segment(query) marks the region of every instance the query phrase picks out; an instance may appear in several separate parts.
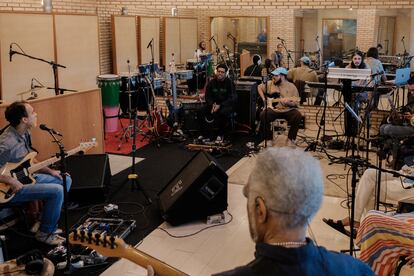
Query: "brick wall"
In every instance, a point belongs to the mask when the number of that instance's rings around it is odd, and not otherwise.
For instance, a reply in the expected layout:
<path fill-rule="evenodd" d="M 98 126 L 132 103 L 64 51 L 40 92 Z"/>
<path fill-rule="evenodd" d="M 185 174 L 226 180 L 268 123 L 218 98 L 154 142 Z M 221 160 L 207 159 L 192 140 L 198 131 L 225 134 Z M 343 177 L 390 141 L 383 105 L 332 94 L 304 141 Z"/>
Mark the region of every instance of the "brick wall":
<path fill-rule="evenodd" d="M 349 8 L 358 9 L 358 25 L 357 44 L 363 51 L 375 43 L 376 35 L 372 30 L 376 25 L 376 9 L 414 8 L 414 1 L 354 0 L 331 1 L 327 0 L 293 0 L 289 1 L 283 0 L 225 0 L 219 1 L 207 0 L 203 1 L 193 0 L 180 0 L 172 1 L 158 0 L 148 1 L 140 0 L 136 1 L 88 0 L 53 0 L 53 12 L 97 14 L 99 19 L 100 34 L 100 46 L 101 74 L 112 72 L 111 35 L 110 15 L 115 14 L 120 14 L 121 7 L 127 7 L 129 15 L 171 16 L 171 8 L 177 7 L 179 16 L 189 16 L 198 18 L 198 34 L 200 39 L 207 40 L 210 33 L 210 17 L 217 16 L 269 16 L 268 39 L 268 47 L 270 51 L 274 50 L 278 42 L 276 36 L 284 37 L 290 50 L 295 49 L 294 40 L 294 21 L 299 9 L 344 9 Z M 0 11 L 30 11 L 41 12 L 42 8 L 39 0 L 2 0 L 0 4 Z"/>

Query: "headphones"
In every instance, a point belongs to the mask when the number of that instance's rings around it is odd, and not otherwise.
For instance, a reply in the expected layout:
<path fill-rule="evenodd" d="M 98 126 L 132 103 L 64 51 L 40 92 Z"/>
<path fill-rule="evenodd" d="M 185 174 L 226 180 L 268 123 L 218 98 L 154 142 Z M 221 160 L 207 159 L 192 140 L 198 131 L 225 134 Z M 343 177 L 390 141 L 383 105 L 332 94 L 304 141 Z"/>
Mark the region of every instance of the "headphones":
<path fill-rule="evenodd" d="M 257 65 L 261 65 L 262 63 L 262 59 L 260 55 L 256 54 L 253 56 L 253 60 L 255 57 L 258 57 Z"/>
<path fill-rule="evenodd" d="M 25 264 L 25 272 L 30 275 L 36 274 L 40 274 L 43 268 L 44 264 L 42 253 L 38 250 L 36 249 L 31 251 L 30 251 L 23 255 L 19 256 L 16 260 L 16 264 L 19 265 Z"/>

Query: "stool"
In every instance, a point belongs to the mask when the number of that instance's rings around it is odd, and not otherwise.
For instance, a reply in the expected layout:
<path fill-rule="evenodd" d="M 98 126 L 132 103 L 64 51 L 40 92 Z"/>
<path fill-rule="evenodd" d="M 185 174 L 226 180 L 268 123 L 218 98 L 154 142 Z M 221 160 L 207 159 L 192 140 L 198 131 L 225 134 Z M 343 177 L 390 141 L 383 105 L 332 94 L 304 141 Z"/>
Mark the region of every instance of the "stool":
<path fill-rule="evenodd" d="M 288 125 L 286 120 L 284 119 L 277 119 L 272 122 L 271 123 L 271 128 L 273 136 L 273 140 L 274 140 L 278 137 L 277 136 L 284 134 L 287 129 L 288 129 Z"/>

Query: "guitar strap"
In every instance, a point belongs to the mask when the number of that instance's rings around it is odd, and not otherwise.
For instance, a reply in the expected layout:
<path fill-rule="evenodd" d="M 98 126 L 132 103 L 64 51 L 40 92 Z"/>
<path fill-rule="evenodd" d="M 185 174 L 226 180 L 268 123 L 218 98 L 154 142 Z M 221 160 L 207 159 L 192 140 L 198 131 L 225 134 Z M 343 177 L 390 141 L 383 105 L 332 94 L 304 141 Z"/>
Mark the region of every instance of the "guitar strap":
<path fill-rule="evenodd" d="M 28 133 L 25 134 L 26 140 L 25 138 L 26 142 L 26 143 L 28 147 L 28 148 L 36 152 L 37 153 L 39 153 L 37 149 L 36 149 L 32 146 L 31 135 Z"/>

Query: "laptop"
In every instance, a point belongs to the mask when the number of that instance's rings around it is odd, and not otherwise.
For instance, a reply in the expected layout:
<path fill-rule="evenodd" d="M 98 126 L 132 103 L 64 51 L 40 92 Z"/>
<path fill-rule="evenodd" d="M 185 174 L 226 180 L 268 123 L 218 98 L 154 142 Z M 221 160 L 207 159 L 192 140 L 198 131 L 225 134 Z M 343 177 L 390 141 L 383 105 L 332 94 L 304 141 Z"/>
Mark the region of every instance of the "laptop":
<path fill-rule="evenodd" d="M 410 77 L 410 68 L 402 68 L 396 70 L 396 76 L 393 84 L 394 84 L 397 86 L 401 86 L 406 84 Z"/>

